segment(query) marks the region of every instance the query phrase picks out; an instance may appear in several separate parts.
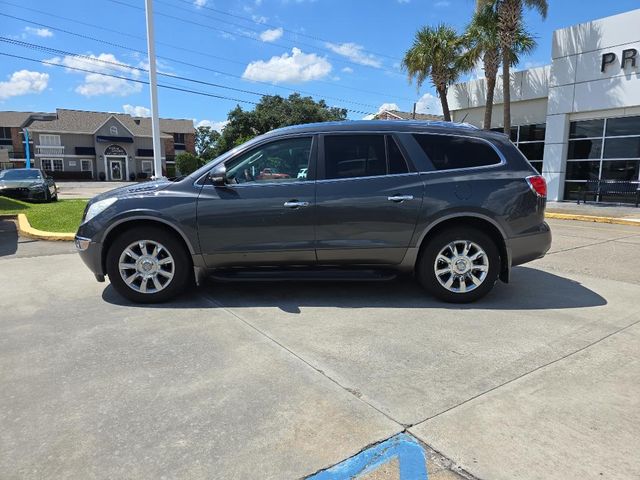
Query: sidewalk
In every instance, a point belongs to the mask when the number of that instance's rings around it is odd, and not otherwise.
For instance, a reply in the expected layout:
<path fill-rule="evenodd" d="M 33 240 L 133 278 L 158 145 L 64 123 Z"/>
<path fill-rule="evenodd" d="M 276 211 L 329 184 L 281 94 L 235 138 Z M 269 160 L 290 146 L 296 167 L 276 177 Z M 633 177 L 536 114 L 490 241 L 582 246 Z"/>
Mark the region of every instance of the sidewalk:
<path fill-rule="evenodd" d="M 550 213 L 591 216 L 600 217 L 606 217 L 640 221 L 640 207 L 637 208 L 633 206 L 599 203 L 582 203 L 578 205 L 575 201 L 559 202 L 551 202 L 547 203 L 546 211 Z"/>

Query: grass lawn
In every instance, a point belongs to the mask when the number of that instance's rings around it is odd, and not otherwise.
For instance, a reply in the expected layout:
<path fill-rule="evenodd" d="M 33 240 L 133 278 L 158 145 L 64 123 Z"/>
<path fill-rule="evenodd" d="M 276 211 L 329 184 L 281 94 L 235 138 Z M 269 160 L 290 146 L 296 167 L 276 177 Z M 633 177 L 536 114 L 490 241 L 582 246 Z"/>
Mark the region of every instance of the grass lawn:
<path fill-rule="evenodd" d="M 88 200 L 81 199 L 59 200 L 58 202 L 46 203 L 29 203 L 4 197 L 0 197 L 0 214 L 12 214 L 25 213 L 32 227 L 41 230 L 53 232 L 58 232 L 75 233 L 81 221 L 84 209 Z"/>

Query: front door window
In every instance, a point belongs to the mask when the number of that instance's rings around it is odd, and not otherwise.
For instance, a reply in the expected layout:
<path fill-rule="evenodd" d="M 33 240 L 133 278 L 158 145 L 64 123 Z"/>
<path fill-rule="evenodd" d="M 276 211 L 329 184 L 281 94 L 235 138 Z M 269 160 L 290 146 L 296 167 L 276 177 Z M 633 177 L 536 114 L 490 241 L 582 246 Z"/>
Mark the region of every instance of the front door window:
<path fill-rule="evenodd" d="M 111 168 L 111 179 L 114 180 L 122 180 L 122 162 L 120 161 L 111 161 L 110 170 Z"/>

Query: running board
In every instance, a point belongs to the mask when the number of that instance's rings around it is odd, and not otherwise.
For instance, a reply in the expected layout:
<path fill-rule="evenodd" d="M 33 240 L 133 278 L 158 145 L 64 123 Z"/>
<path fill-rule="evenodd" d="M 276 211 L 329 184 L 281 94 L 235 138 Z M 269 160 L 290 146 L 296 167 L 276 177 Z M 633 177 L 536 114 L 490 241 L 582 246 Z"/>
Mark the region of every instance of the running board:
<path fill-rule="evenodd" d="M 253 270 L 245 269 L 216 270 L 210 273 L 209 277 L 216 280 L 226 282 L 249 282 L 253 281 L 264 282 L 295 281 L 309 281 L 314 282 L 333 281 L 348 282 L 352 281 L 356 282 L 367 281 L 387 281 L 392 280 L 397 277 L 397 273 L 389 270 L 365 269 L 356 269 L 352 270 L 340 269 L 270 269 L 266 268 Z"/>

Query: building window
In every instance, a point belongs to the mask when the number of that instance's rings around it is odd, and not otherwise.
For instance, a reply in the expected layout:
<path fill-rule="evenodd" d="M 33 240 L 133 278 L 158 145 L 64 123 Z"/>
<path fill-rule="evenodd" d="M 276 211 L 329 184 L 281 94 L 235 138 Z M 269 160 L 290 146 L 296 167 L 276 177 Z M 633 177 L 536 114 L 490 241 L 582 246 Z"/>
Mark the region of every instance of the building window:
<path fill-rule="evenodd" d="M 63 171 L 63 159 L 41 159 L 41 169 L 47 172 L 52 172 Z"/>
<path fill-rule="evenodd" d="M 174 142 L 174 149 L 177 150 L 184 150 L 186 149 L 185 142 L 185 134 L 183 133 L 175 133 L 173 134 Z"/>
<path fill-rule="evenodd" d="M 0 127 L 0 145 L 12 146 L 11 128 L 9 127 Z"/>
<path fill-rule="evenodd" d="M 510 139 L 526 157 L 534 168 L 540 173 L 542 173 L 544 150 L 544 145 L 546 130 L 546 124 L 536 124 L 513 126 L 510 132 Z M 503 132 L 503 128 L 494 128 L 493 131 Z"/>
<path fill-rule="evenodd" d="M 81 171 L 91 171 L 93 170 L 92 165 L 92 161 L 87 159 L 82 159 L 81 162 Z"/>
<path fill-rule="evenodd" d="M 153 162 L 149 160 L 144 160 L 141 162 L 142 172 L 146 174 L 148 175 L 146 176 L 151 176 L 153 173 Z"/>
<path fill-rule="evenodd" d="M 568 200 L 578 199 L 588 180 L 603 180 L 638 181 L 640 174 L 640 116 L 625 117 L 576 121 L 570 124 L 564 198 Z M 613 201 L 620 201 L 621 197 L 609 199 Z M 600 198 L 599 201 L 608 201 L 608 198 Z M 634 200 L 630 197 L 628 201 Z"/>
<path fill-rule="evenodd" d="M 61 144 L 60 135 L 46 134 L 41 134 L 40 136 L 39 134 L 40 145 L 45 146 L 61 146 Z"/>
<path fill-rule="evenodd" d="M 118 130 L 117 126 L 113 125 L 114 126 L 111 126 L 109 130 L 111 135 L 118 135 Z"/>

